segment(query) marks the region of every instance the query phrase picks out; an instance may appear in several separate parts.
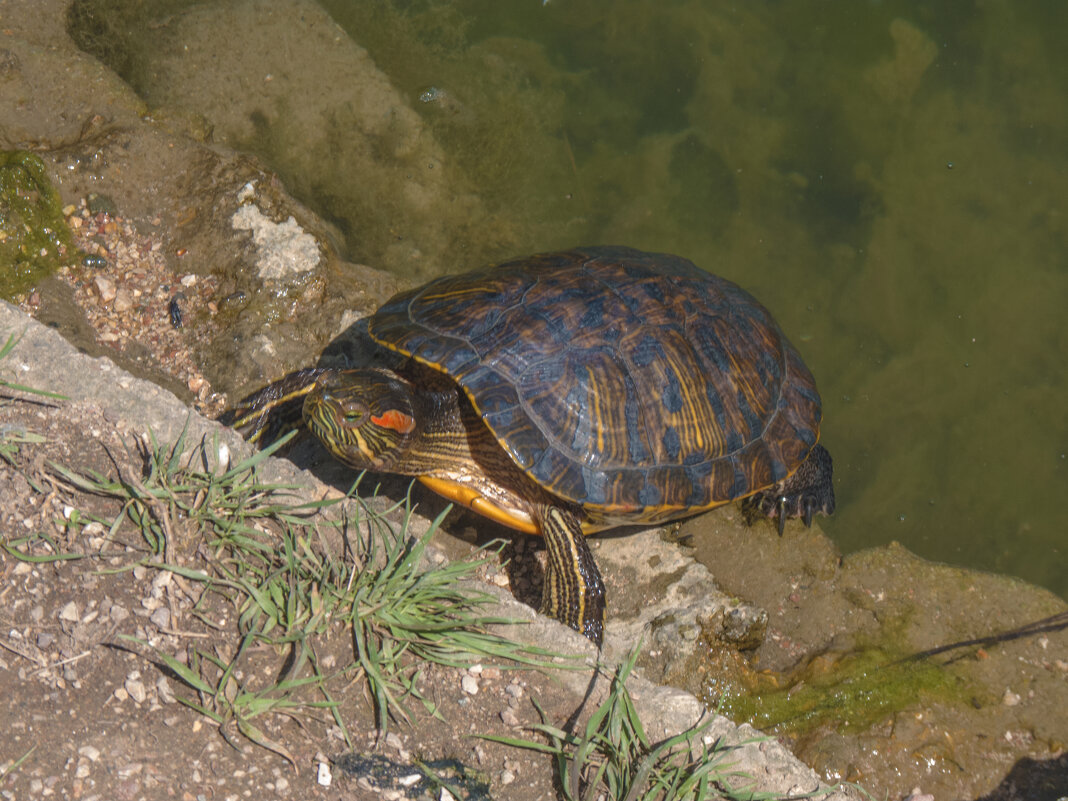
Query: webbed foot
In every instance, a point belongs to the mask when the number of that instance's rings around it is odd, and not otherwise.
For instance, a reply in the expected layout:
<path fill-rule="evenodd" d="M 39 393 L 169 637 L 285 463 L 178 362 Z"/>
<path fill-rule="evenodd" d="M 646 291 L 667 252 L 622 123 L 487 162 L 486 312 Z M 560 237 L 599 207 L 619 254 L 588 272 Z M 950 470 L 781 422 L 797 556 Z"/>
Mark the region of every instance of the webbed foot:
<path fill-rule="evenodd" d="M 832 459 L 828 451 L 820 444 L 813 447 L 808 456 L 791 476 L 774 486 L 750 496 L 741 503 L 746 523 L 750 524 L 760 517 L 777 519 L 779 534 L 783 534 L 786 518 L 802 518 L 806 526 L 810 526 L 814 514 L 831 515 L 835 509 L 835 501 L 832 477 Z"/>

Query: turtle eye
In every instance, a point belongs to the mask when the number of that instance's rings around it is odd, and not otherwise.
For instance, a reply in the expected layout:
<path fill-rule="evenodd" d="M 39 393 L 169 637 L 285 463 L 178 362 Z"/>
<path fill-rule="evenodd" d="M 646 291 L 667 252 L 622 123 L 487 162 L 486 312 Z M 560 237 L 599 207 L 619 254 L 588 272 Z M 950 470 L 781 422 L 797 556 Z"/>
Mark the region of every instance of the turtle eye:
<path fill-rule="evenodd" d="M 344 411 L 344 416 L 345 422 L 351 425 L 358 425 L 362 423 L 365 416 L 366 410 L 361 404 L 353 404 L 346 407 Z"/>

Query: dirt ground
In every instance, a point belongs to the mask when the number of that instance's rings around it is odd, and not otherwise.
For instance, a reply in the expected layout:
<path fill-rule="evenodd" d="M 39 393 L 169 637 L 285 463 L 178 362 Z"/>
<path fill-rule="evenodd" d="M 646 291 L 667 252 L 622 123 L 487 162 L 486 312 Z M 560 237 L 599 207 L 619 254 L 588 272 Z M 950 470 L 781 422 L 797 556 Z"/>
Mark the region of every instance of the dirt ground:
<path fill-rule="evenodd" d="M 176 696 L 200 700 L 145 644 L 185 659 L 190 652 L 232 654 L 237 644 L 232 607 L 209 599 L 205 615 L 215 627 L 188 613 L 198 590 L 172 574 L 138 566 L 149 555 L 139 535 L 128 522 L 109 537 L 100 523 L 70 524 L 79 514 L 112 521 L 121 511 L 118 502 L 80 492 L 60 480 L 49 465 L 55 462 L 81 472 L 140 475 L 141 458 L 98 411 L 85 405 L 55 405 L 39 400 L 5 400 L 0 406 L 0 432 L 34 432 L 44 441 L 18 444 L 0 477 L 0 529 L 8 533 L 0 559 L 4 579 L 0 599 L 0 696 L 10 700 L 0 718 L 6 731 L 0 765 L 25 757 L 0 780 L 3 798 L 135 799 L 140 798 L 400 798 L 420 795 L 385 780 L 378 790 L 331 760 L 350 750 L 328 714 L 311 712 L 256 718 L 256 723 L 290 758 L 252 744 L 231 723 L 219 728 L 203 715 L 176 701 Z M 438 703 L 442 718 L 428 715 L 418 702 L 411 703 L 412 725 L 395 724 L 387 737 L 380 737 L 363 681 L 339 682 L 335 696 L 358 753 L 372 754 L 406 768 L 399 778 L 414 775 L 413 760 L 452 760 L 465 766 L 471 791 L 485 781 L 493 798 L 554 799 L 553 776 L 545 757 L 466 736 L 480 734 L 513 735 L 539 718 L 530 700 L 537 699 L 554 722 L 562 723 L 576 711 L 577 699 L 550 676 L 536 671 L 504 671 L 487 665 L 479 672 L 429 667 L 420 682 L 423 694 Z M 266 648 L 249 653 L 240 680 L 254 686 L 259 675 L 271 680 L 285 668 L 286 651 Z M 12 556 L 20 532 L 50 536 L 56 550 L 79 558 L 37 562 Z M 352 642 L 340 634 L 316 644 L 319 659 L 344 664 L 352 660 Z M 205 567 L 194 543 L 181 544 L 190 566 Z M 318 764 L 331 767 L 332 785 L 320 784 Z"/>

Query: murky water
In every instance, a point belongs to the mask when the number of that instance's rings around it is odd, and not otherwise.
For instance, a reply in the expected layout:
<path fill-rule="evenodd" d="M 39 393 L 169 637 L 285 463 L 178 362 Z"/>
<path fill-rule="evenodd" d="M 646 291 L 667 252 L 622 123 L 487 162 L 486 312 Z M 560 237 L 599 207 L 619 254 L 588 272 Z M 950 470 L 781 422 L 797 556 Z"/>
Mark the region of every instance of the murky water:
<path fill-rule="evenodd" d="M 528 252 L 592 243 L 618 243 L 682 254 L 752 290 L 775 314 L 818 378 L 825 403 L 824 441 L 836 459 L 838 514 L 824 526 L 846 552 L 895 540 L 928 558 L 1019 575 L 1068 597 L 1068 387 L 1066 383 L 1068 284 L 1068 50 L 1062 45 L 1068 14 L 1065 4 L 877 2 L 829 5 L 817 2 L 720 4 L 699 0 L 385 2 L 171 2 L 164 11 L 118 1 L 148 38 L 123 45 L 123 73 L 152 106 L 206 118 L 218 140 L 259 153 L 303 199 L 338 225 L 349 257 L 419 277 Z M 370 57 L 377 83 L 350 71 Z M 99 19 L 108 2 L 76 3 Z M 107 29 L 109 47 L 123 37 Z"/>

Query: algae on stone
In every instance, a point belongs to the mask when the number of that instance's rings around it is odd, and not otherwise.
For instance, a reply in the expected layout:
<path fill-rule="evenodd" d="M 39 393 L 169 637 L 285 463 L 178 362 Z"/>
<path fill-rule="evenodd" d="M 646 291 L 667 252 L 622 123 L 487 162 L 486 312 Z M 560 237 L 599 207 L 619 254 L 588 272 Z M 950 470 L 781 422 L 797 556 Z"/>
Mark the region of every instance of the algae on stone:
<path fill-rule="evenodd" d="M 73 251 L 69 231 L 63 218 L 58 194 L 48 178 L 44 164 L 39 157 L 26 150 L 0 151 L 0 298 L 10 300 L 59 267 L 65 256 Z"/>

